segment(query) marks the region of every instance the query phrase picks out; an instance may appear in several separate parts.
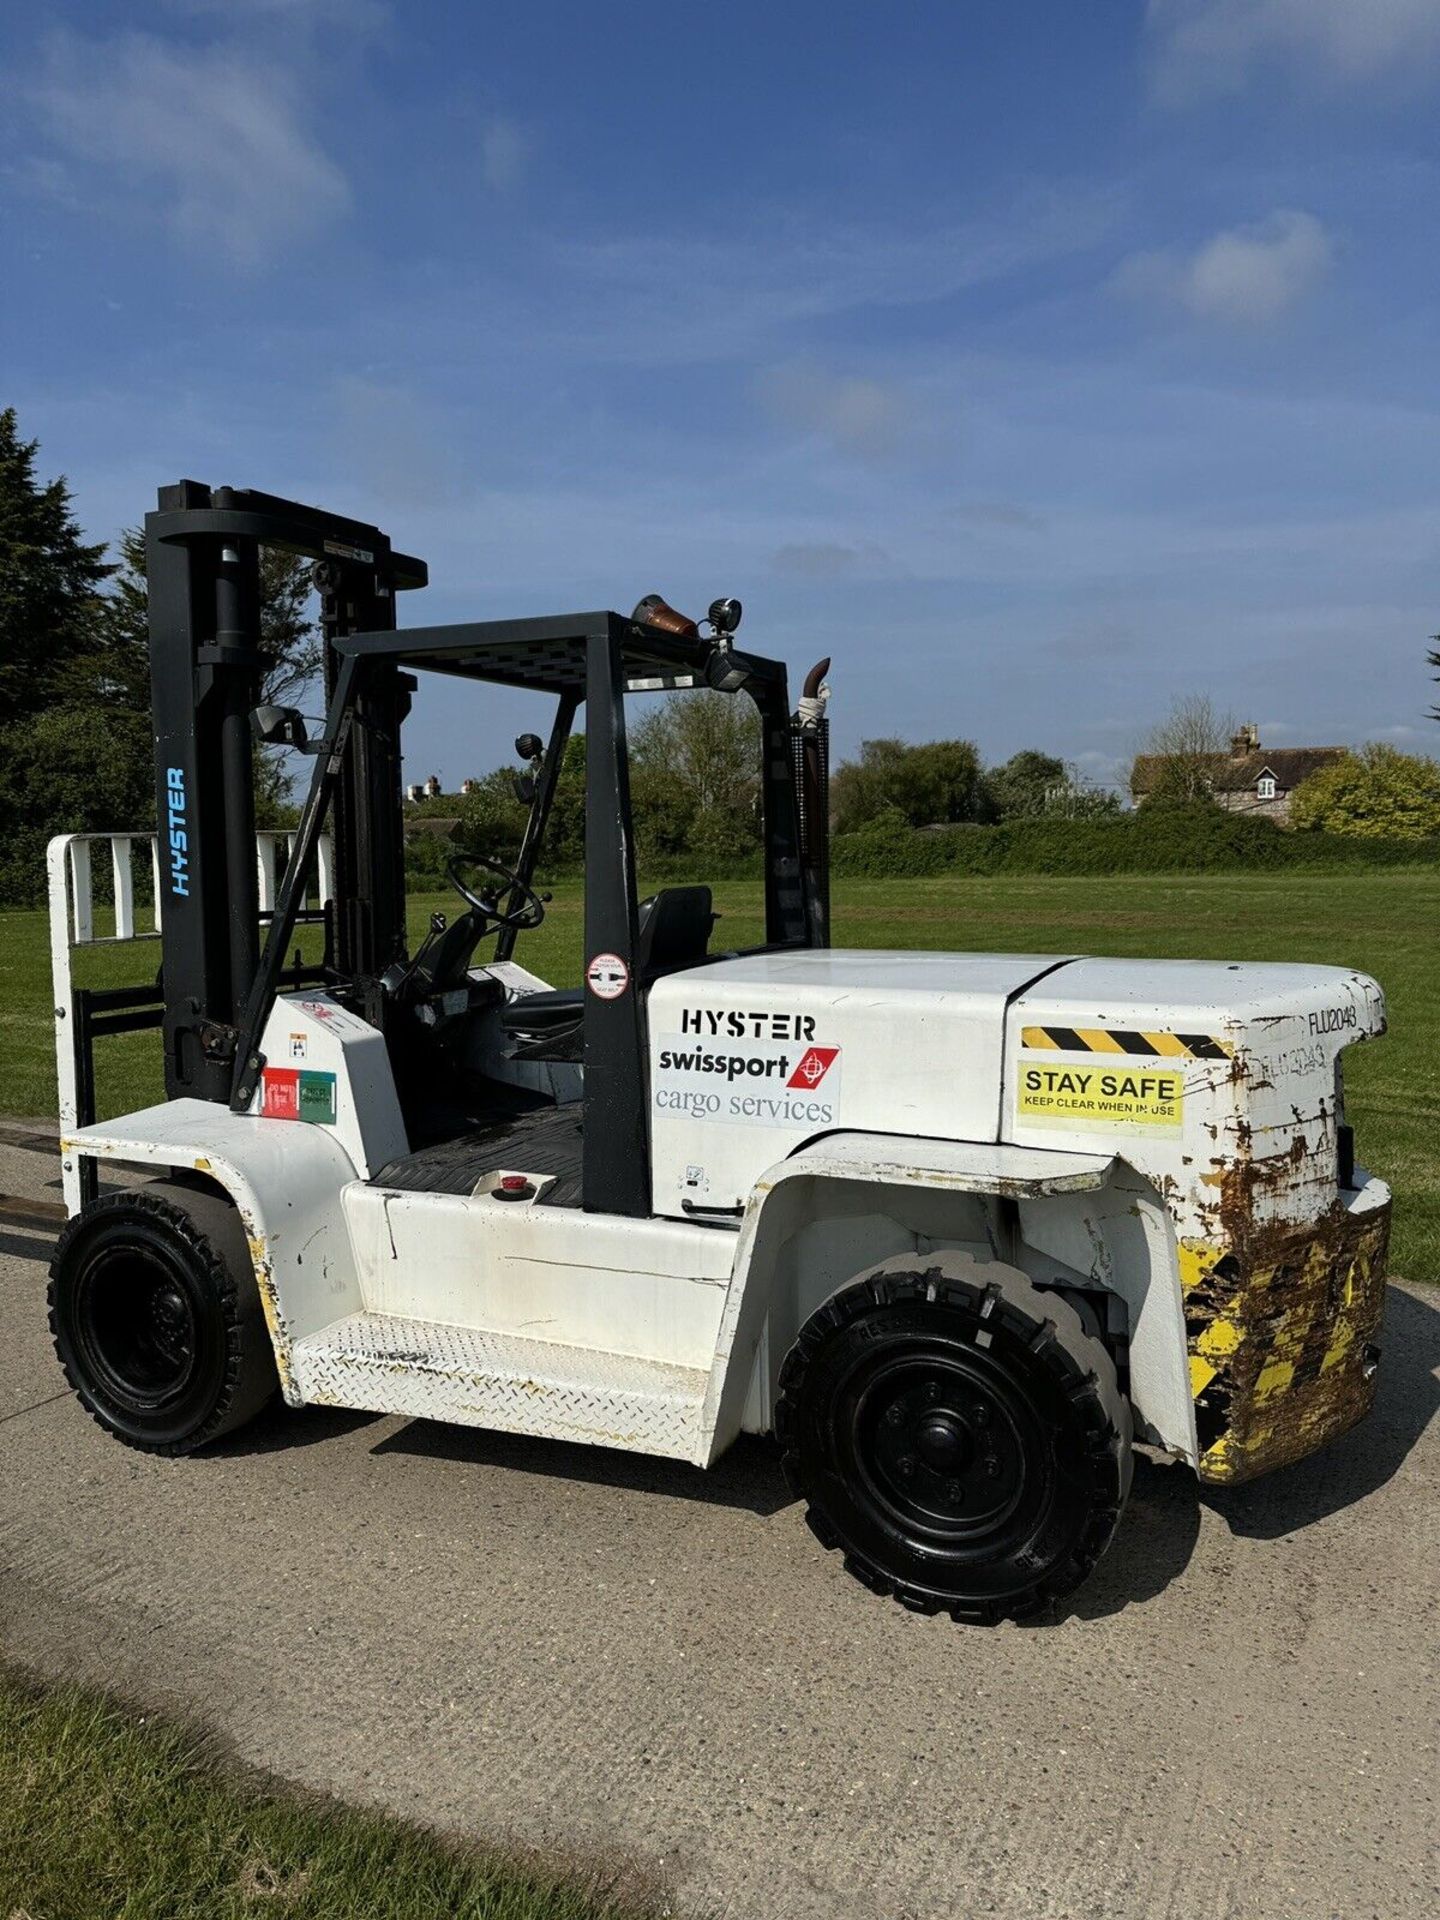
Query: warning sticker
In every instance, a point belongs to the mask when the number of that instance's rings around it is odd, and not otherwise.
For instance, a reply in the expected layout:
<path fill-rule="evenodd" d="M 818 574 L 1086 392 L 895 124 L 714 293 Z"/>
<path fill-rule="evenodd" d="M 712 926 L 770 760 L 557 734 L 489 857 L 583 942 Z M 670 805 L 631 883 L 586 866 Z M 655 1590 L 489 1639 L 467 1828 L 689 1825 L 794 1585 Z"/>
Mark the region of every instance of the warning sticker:
<path fill-rule="evenodd" d="M 630 980 L 629 969 L 621 957 L 614 953 L 604 952 L 593 957 L 586 970 L 586 981 L 590 990 L 599 999 L 608 1001 L 618 999 L 628 988 Z"/>
<path fill-rule="evenodd" d="M 336 1075 L 332 1072 L 267 1067 L 262 1074 L 261 1113 L 264 1117 L 333 1125 L 336 1121 Z"/>
<path fill-rule="evenodd" d="M 262 1090 L 261 1113 L 266 1117 L 289 1120 L 299 1119 L 299 1070 L 294 1068 L 266 1068 L 262 1075 Z"/>
<path fill-rule="evenodd" d="M 336 1075 L 331 1072 L 301 1071 L 299 1078 L 299 1118 L 303 1121 L 321 1124 L 336 1124 Z"/>
<path fill-rule="evenodd" d="M 1114 1128 L 1142 1131 L 1157 1137 L 1179 1137 L 1183 1126 L 1184 1075 L 1181 1070 L 1150 1062 L 1102 1066 L 1092 1056 L 1083 1060 L 1061 1060 L 1051 1055 L 1020 1054 L 1017 1106 L 1018 1118 L 1029 1124 L 1073 1129 Z"/>

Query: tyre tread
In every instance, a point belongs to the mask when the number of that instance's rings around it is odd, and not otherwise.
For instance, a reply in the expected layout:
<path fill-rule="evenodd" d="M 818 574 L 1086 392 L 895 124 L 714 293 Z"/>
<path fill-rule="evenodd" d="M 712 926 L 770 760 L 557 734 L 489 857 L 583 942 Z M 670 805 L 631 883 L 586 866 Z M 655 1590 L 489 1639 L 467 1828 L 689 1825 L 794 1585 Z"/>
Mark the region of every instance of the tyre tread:
<path fill-rule="evenodd" d="M 806 1322 L 780 1369 L 775 1427 L 787 1483 L 807 1504 L 807 1522 L 821 1544 L 841 1551 L 847 1571 L 869 1589 L 921 1614 L 948 1613 L 957 1623 L 987 1625 L 1036 1617 L 1082 1583 L 1108 1547 L 1129 1494 L 1133 1465 L 1133 1420 L 1129 1401 L 1120 1388 L 1113 1357 L 1061 1293 L 1039 1289 L 1019 1269 L 950 1253 L 897 1256 L 829 1298 Z M 1066 1557 L 1027 1593 L 954 1605 L 890 1575 L 845 1541 L 829 1517 L 816 1511 L 802 1483 L 797 1427 L 800 1396 L 808 1363 L 826 1336 L 877 1307 L 915 1301 L 962 1307 L 988 1323 L 1000 1322 L 1063 1373 L 1062 1388 L 1085 1421 L 1089 1437 L 1086 1454 L 1111 1489 Z M 1036 1319 L 1032 1304 L 1039 1301 L 1044 1317 Z"/>
<path fill-rule="evenodd" d="M 230 1198 L 202 1187 L 159 1181 L 145 1187 L 103 1195 L 67 1222 L 57 1241 L 49 1272 L 47 1311 L 51 1341 L 66 1380 L 92 1419 L 113 1437 L 134 1450 L 164 1457 L 182 1457 L 242 1427 L 264 1407 L 279 1386 L 274 1357 L 243 1225 Z M 93 1403 L 71 1360 L 62 1330 L 58 1302 L 64 1264 L 73 1246 L 97 1223 L 112 1214 L 148 1217 L 175 1235 L 215 1289 L 225 1329 L 226 1362 L 223 1380 L 211 1411 L 192 1432 L 179 1439 L 162 1441 L 120 1430 Z"/>

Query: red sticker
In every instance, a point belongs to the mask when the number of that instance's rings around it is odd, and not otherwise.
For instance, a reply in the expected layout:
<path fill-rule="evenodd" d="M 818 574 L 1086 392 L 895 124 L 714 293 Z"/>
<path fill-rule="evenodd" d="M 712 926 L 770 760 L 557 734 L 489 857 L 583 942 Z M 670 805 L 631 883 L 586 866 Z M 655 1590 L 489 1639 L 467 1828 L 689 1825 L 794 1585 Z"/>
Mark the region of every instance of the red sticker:
<path fill-rule="evenodd" d="M 788 1087 L 812 1090 L 823 1080 L 839 1053 L 839 1047 L 812 1046 L 803 1055 L 787 1083 Z"/>
<path fill-rule="evenodd" d="M 630 983 L 629 970 L 622 958 L 610 951 L 593 956 L 586 970 L 586 979 L 589 990 L 602 1000 L 611 1001 L 623 996 Z"/>
<path fill-rule="evenodd" d="M 266 1068 L 262 1075 L 262 1097 L 261 1112 L 263 1116 L 288 1120 L 298 1120 L 300 1116 L 299 1094 L 300 1070 L 295 1068 Z"/>

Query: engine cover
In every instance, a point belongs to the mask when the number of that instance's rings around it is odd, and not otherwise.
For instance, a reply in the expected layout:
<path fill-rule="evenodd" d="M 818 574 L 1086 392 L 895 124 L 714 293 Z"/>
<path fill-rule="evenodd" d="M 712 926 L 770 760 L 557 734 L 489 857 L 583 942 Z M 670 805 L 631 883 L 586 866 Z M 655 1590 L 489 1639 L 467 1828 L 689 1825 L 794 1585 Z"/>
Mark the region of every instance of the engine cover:
<path fill-rule="evenodd" d="M 1064 956 L 820 950 L 794 950 L 724 960 L 664 977 L 648 993 L 654 1208 L 660 1214 L 739 1208 L 762 1172 L 806 1141 L 838 1129 L 977 1141 L 999 1139 L 1006 1007 L 1019 992 L 1065 963 Z"/>

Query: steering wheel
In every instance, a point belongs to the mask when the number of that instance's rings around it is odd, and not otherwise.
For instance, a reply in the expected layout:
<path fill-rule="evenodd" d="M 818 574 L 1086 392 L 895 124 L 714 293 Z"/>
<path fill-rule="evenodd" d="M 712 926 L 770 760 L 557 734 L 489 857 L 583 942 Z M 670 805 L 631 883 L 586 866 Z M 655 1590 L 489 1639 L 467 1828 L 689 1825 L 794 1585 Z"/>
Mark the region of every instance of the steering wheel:
<path fill-rule="evenodd" d="M 511 871 L 488 857 L 472 852 L 460 851 L 447 860 L 445 870 L 448 880 L 469 906 L 497 926 L 519 931 L 532 930 L 540 925 L 545 915 L 545 905 L 540 895 Z M 499 887 L 477 893 L 459 875 L 463 868 L 478 868 L 494 876 L 503 884 Z M 519 900 L 505 911 L 500 911 L 499 902 L 502 896 L 508 894 L 513 901 L 518 894 Z"/>

